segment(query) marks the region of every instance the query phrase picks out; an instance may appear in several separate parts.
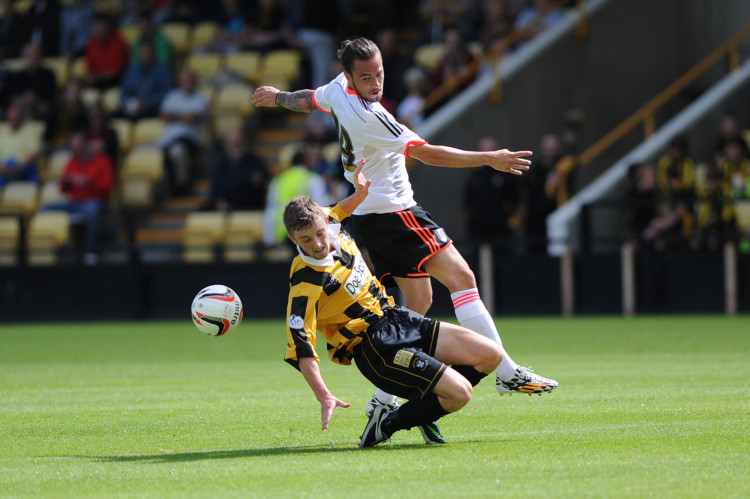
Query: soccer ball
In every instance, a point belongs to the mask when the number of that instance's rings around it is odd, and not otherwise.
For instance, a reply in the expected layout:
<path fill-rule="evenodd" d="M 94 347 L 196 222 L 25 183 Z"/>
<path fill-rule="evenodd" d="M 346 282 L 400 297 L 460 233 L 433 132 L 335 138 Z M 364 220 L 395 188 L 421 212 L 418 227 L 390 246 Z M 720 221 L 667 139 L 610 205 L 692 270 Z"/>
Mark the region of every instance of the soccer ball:
<path fill-rule="evenodd" d="M 239 324 L 243 316 L 243 307 L 239 296 L 229 287 L 222 285 L 211 285 L 201 290 L 194 299 L 191 306 L 192 321 L 201 332 L 211 336 L 221 336 L 233 329 Z"/>

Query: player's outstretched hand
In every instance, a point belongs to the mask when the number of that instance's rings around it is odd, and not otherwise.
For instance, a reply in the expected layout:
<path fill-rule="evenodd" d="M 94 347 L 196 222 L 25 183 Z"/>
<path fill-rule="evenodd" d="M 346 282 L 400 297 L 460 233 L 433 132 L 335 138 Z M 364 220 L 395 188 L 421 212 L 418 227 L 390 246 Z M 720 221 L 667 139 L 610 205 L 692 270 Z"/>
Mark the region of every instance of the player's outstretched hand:
<path fill-rule="evenodd" d="M 357 165 L 355 172 L 354 185 L 357 192 L 364 199 L 367 195 L 371 184 L 371 180 L 368 180 L 362 172 L 362 170 L 365 164 L 365 159 L 361 158 Z"/>
<path fill-rule="evenodd" d="M 327 429 L 329 422 L 336 407 L 348 408 L 351 404 L 342 401 L 336 397 L 331 395 L 325 399 L 321 401 L 321 411 L 322 425 L 321 429 L 323 430 Z"/>
<path fill-rule="evenodd" d="M 530 168 L 531 160 L 523 158 L 526 156 L 530 156 L 534 153 L 530 151 L 510 151 L 506 149 L 490 152 L 492 160 L 489 164 L 490 166 L 499 171 L 506 172 L 517 175 L 521 175 Z"/>
<path fill-rule="evenodd" d="M 257 107 L 277 107 L 276 99 L 277 95 L 280 91 L 276 88 L 271 86 L 261 86 L 255 90 L 252 99 L 252 103 Z"/>

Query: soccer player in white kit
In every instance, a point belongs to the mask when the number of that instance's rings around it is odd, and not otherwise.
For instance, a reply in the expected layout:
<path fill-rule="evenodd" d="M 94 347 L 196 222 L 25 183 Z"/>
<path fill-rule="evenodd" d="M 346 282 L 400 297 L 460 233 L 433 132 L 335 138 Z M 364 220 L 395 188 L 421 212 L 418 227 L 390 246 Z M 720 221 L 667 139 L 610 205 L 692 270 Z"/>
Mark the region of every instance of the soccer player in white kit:
<path fill-rule="evenodd" d="M 365 158 L 366 177 L 372 181 L 367 198 L 356 208 L 350 222 L 369 254 L 378 278 L 391 276 L 404 294 L 406 308 L 423 316 L 432 304 L 432 289 L 429 276 L 433 276 L 449 289 L 459 324 L 502 344 L 494 322 L 480 298 L 474 274 L 445 232 L 414 199 L 405 164 L 406 157 L 411 157 L 430 165 L 459 168 L 488 165 L 499 171 L 520 175 L 529 168 L 531 151 L 470 151 L 429 143 L 395 119 L 379 102 L 382 97 L 384 73 L 380 51 L 375 43 L 365 37 L 343 41 L 337 57 L 345 70 L 327 84 L 314 90 L 282 91 L 270 86 L 258 87 L 253 96 L 253 104 L 262 108 L 279 106 L 292 111 L 310 113 L 316 108 L 331 115 L 339 135 L 345 176 L 351 181 L 359 158 Z M 558 383 L 517 365 L 503 348 L 503 359 L 496 371 L 496 388 L 499 393 L 545 393 L 555 388 Z M 366 409 L 369 416 L 377 405 L 397 406 L 397 398 L 378 389 Z M 420 428 L 427 443 L 444 443 L 436 428 Z M 432 439 L 424 430 L 437 430 L 438 438 Z"/>

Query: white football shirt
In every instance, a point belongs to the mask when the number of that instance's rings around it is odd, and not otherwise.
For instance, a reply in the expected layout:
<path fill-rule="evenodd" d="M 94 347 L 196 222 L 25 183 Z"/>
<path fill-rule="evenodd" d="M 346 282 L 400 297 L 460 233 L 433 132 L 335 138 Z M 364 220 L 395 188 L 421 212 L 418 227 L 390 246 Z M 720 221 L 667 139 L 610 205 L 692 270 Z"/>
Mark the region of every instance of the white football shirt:
<path fill-rule="evenodd" d="M 320 110 L 331 115 L 339 134 L 346 179 L 352 182 L 356 164 L 361 158 L 365 158 L 364 174 L 372 182 L 367 196 L 354 212 L 355 216 L 370 213 L 388 213 L 403 210 L 416 205 L 405 164 L 405 156 L 410 145 L 417 145 L 427 143 L 420 136 L 399 122 L 379 103 L 371 103 L 361 98 L 355 90 L 349 87 L 343 71 L 331 82 L 315 90 L 312 103 Z"/>

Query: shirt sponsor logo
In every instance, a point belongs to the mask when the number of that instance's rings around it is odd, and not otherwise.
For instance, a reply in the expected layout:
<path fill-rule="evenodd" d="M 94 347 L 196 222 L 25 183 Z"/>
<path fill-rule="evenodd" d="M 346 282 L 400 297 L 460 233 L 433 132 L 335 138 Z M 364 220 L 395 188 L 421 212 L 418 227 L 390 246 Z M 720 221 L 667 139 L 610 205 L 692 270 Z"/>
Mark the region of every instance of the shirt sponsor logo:
<path fill-rule="evenodd" d="M 292 314 L 289 318 L 288 324 L 291 329 L 302 329 L 304 325 L 304 321 L 302 317 Z"/>
<path fill-rule="evenodd" d="M 414 353 L 403 349 L 396 352 L 394 359 L 394 364 L 407 368 L 410 366 L 411 360 L 414 354 Z"/>
<path fill-rule="evenodd" d="M 350 274 L 345 283 L 344 288 L 349 295 L 353 298 L 358 297 L 363 287 L 367 281 L 367 276 L 369 271 L 366 264 L 361 256 L 357 254 Z"/>

